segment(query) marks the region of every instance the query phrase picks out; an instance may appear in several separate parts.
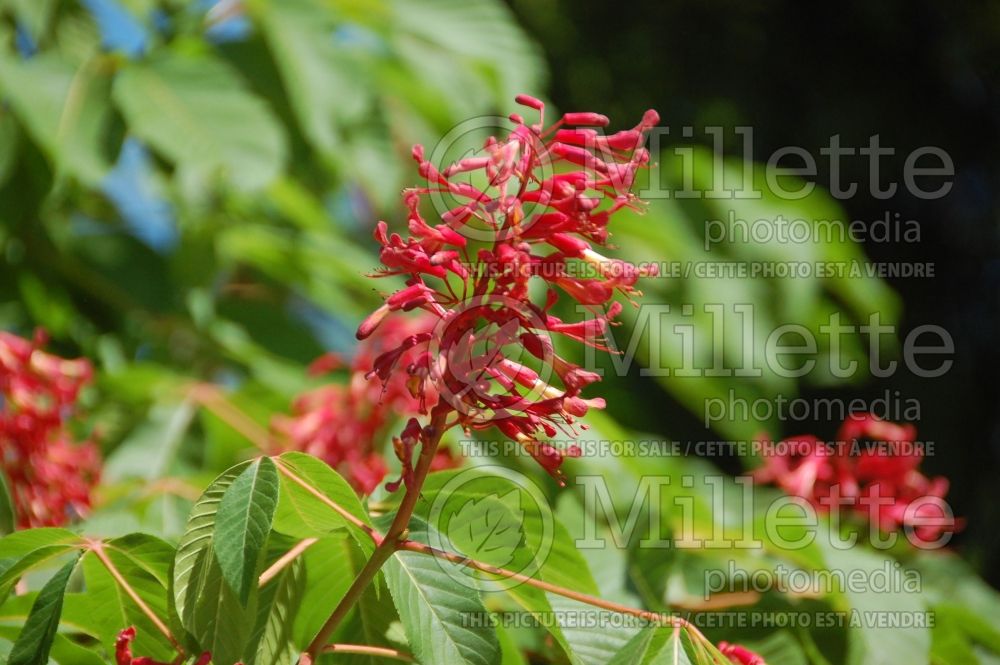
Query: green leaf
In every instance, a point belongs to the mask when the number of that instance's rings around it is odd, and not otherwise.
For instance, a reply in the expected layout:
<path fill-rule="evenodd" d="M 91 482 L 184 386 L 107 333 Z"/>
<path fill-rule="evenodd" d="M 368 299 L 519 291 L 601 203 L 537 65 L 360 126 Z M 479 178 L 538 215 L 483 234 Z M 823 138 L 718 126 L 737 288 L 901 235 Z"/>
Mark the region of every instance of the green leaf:
<path fill-rule="evenodd" d="M 194 505 L 175 557 L 173 577 L 173 594 L 176 610 L 182 625 L 194 638 L 200 650 L 213 652 L 213 658 L 221 662 L 236 662 L 242 659 L 252 634 L 257 614 L 257 591 L 252 589 L 249 603 L 243 604 L 226 582 L 214 552 L 214 539 L 216 516 L 226 491 L 251 463 L 245 462 L 229 469 L 215 480 Z"/>
<path fill-rule="evenodd" d="M 49 654 L 48 663 L 58 665 L 107 665 L 107 661 L 95 652 L 81 646 L 74 642 L 67 636 L 57 633 L 54 638 Z M 18 633 L 18 628 L 11 626 L 0 626 L 0 661 L 5 663 Z M 10 644 L 4 645 L 5 641 L 9 640 Z M 3 650 L 6 646 L 8 651 Z"/>
<path fill-rule="evenodd" d="M 519 647 L 508 630 L 501 625 L 496 626 L 496 632 L 502 653 L 501 665 L 528 665 L 528 661 L 526 660 Z"/>
<path fill-rule="evenodd" d="M 178 403 L 170 402 L 157 403 L 152 406 L 146 419 L 140 423 L 106 460 L 102 476 L 103 482 L 114 482 L 126 478 L 140 478 L 150 480 L 166 476 L 197 410 L 191 401 L 187 400 Z"/>
<path fill-rule="evenodd" d="M 356 558 L 367 562 L 368 554 L 362 553 L 356 541 L 343 531 L 320 538 L 301 557 L 305 565 L 307 582 L 293 626 L 295 647 L 304 650 L 346 593 L 361 566 L 354 566 Z"/>
<path fill-rule="evenodd" d="M 878 625 L 887 618 L 914 616 L 927 612 L 924 601 L 919 595 L 903 592 L 877 592 L 870 590 L 861 592 L 848 589 L 844 595 L 850 609 L 849 648 L 848 662 L 869 665 L 891 665 L 902 662 L 910 663 L 927 662 L 931 641 L 930 633 L 926 626 Z M 857 548 L 846 550 L 825 546 L 828 568 L 848 572 L 852 575 L 864 575 L 863 579 L 871 580 L 886 565 L 887 557 Z"/>
<path fill-rule="evenodd" d="M 527 574 L 536 574 L 548 582 L 584 593 L 596 594 L 598 590 L 586 563 L 563 526 L 555 518 L 543 494 L 526 477 L 513 475 L 500 467 L 482 467 L 474 470 L 450 471 L 431 474 L 425 483 L 422 494 L 424 500 L 417 507 L 417 516 L 430 521 L 431 529 L 451 534 L 453 521 L 467 508 L 470 501 L 478 502 L 486 498 L 493 500 L 482 505 L 491 512 L 508 513 L 506 517 L 497 517 L 505 524 L 518 523 L 524 542 L 523 547 L 517 547 L 512 565 L 501 564 L 495 555 L 507 555 L 505 547 L 494 551 L 485 549 L 480 552 L 486 562 Z M 518 509 L 516 515 L 509 510 L 514 506 Z M 473 555 L 459 548 L 467 556 Z"/>
<path fill-rule="evenodd" d="M 13 498 L 7 478 L 5 473 L 0 468 L 0 536 L 5 536 L 12 533 L 15 529 L 16 525 Z"/>
<path fill-rule="evenodd" d="M 520 496 L 517 504 L 523 535 L 523 545 L 516 548 L 510 561 L 504 564 L 497 556 L 508 557 L 505 549 L 478 551 L 484 561 L 579 592 L 597 596 L 599 591 L 587 565 L 564 527 L 554 518 L 544 496 L 533 490 L 527 478 L 508 475 L 507 471 L 494 467 L 473 470 L 441 472 L 429 475 L 424 487 L 423 496 L 425 500 L 418 507 L 419 516 L 432 519 L 431 528 L 451 532 L 451 524 L 470 502 L 486 501 L 491 511 L 509 512 L 514 499 L 499 500 L 516 489 Z M 505 591 L 515 602 L 536 617 L 574 662 L 600 662 L 600 657 L 608 657 L 631 637 L 634 631 L 619 634 L 614 631 L 597 634 L 593 631 L 578 630 L 570 638 L 561 622 L 553 620 L 555 606 L 574 602 L 547 594 L 538 588 L 524 584 L 504 585 Z M 593 607 L 577 603 L 567 611 L 576 615 L 603 612 Z M 471 579 L 475 576 L 490 577 L 463 568 L 458 574 Z M 453 542 L 447 544 L 463 554 L 470 555 Z M 509 513 L 502 521 L 512 523 L 516 518 Z M 418 528 L 410 537 L 419 540 L 421 536 Z"/>
<path fill-rule="evenodd" d="M 0 9 L 10 8 L 25 27 L 34 40 L 38 41 L 47 30 L 56 6 L 56 0 L 0 0 Z"/>
<path fill-rule="evenodd" d="M 169 661 L 175 653 L 173 647 L 94 553 L 89 552 L 83 557 L 82 567 L 85 584 L 85 593 L 75 595 L 74 602 L 78 610 L 81 605 L 87 607 L 89 620 L 97 631 L 100 643 L 107 649 L 112 649 L 118 633 L 125 627 L 136 626 L 137 636 L 133 646 L 135 652 L 162 661 Z M 130 587 L 156 615 L 169 622 L 170 616 L 169 591 L 159 580 L 121 552 L 106 546 L 105 553 Z"/>
<path fill-rule="evenodd" d="M 60 623 L 60 633 L 67 633 L 95 638 L 99 638 L 100 632 L 93 619 L 91 608 L 87 602 L 82 602 L 82 593 L 67 593 L 64 597 L 64 603 Z M 22 595 L 9 597 L 0 607 L 0 625 L 20 628 L 26 621 L 31 608 L 37 598 L 38 591 L 30 591 Z"/>
<path fill-rule="evenodd" d="M 263 457 L 253 462 L 231 485 L 221 500 L 216 518 L 214 537 L 214 551 L 224 577 L 244 606 L 248 602 L 251 589 L 256 587 L 260 556 L 270 532 L 278 500 L 279 484 L 277 469 L 269 458 Z"/>
<path fill-rule="evenodd" d="M 682 626 L 650 626 L 638 633 L 611 658 L 607 661 L 608 665 L 690 665 L 694 662 L 698 665 L 731 665 L 732 661 L 721 653 L 715 646 L 705 642 Z"/>
<path fill-rule="evenodd" d="M 281 489 L 274 525 L 275 530 L 298 538 L 321 537 L 346 527 L 364 551 L 370 554 L 373 550 L 373 540 L 363 531 L 352 524 L 333 508 L 316 496 L 315 492 L 325 497 L 361 522 L 370 525 L 371 521 L 354 490 L 343 477 L 321 460 L 303 453 L 291 452 L 280 456 L 277 463 L 285 469 L 281 474 Z M 304 484 L 313 490 L 305 489 Z M 295 479 L 289 478 L 290 473 Z"/>
<path fill-rule="evenodd" d="M 170 569 L 176 552 L 176 548 L 162 539 L 143 533 L 135 533 L 107 541 L 105 547 L 113 553 L 118 553 L 128 559 L 130 563 L 151 576 L 165 588 L 169 588 L 170 580 Z"/>
<path fill-rule="evenodd" d="M 85 592 L 69 595 L 66 612 L 78 620 L 84 612 L 89 634 L 94 630 L 98 639 L 105 648 L 112 649 L 116 638 L 123 627 L 134 626 L 138 629 L 134 647 L 135 652 L 160 660 L 171 660 L 175 649 L 96 555 L 88 551 L 82 562 L 85 585 Z M 166 621 L 175 634 L 181 634 L 179 623 L 172 611 L 169 592 L 170 570 L 176 549 L 168 543 L 153 536 L 137 533 L 104 542 L 104 553 L 129 586 L 156 615 Z"/>
<path fill-rule="evenodd" d="M 300 557 L 283 569 L 261 589 L 258 602 L 258 612 L 256 630 L 249 643 L 256 644 L 256 652 L 246 660 L 247 665 L 291 665 L 294 650 L 293 637 L 294 622 L 306 590 L 306 566 L 304 558 Z M 269 544 L 272 554 L 269 560 L 278 558 L 295 543 L 290 539 L 277 538 Z"/>
<path fill-rule="evenodd" d="M 51 51 L 23 61 L 0 53 L 0 89 L 9 100 L 22 123 L 59 169 L 71 173 L 90 186 L 96 186 L 110 167 L 110 161 L 104 150 L 104 137 L 111 114 L 110 96 L 111 80 L 111 61 L 102 55 L 91 58 L 79 66 Z"/>
<path fill-rule="evenodd" d="M 268 184 L 282 170 L 287 154 L 286 138 L 273 113 L 264 102 L 247 91 L 236 73 L 217 59 L 205 56 L 176 53 L 160 53 L 145 62 L 129 61 L 115 82 L 113 96 L 134 133 L 182 170 L 181 177 L 191 182 L 215 176 L 220 172 L 228 182 L 242 189 L 260 188 Z"/>
<path fill-rule="evenodd" d="M 631 622 L 630 618 L 607 610 L 551 593 L 546 593 L 546 597 L 553 613 L 572 661 L 584 665 L 604 665 L 640 631 L 640 627 Z M 601 626 L 596 631 L 594 626 Z"/>
<path fill-rule="evenodd" d="M 338 17 L 322 2 L 315 0 L 287 0 L 280 3 L 254 1 L 247 3 L 251 15 L 260 26 L 272 53 L 300 127 L 315 149 L 331 157 L 341 142 L 338 132 L 348 119 L 359 119 L 371 95 L 371 85 L 330 36 L 337 27 Z"/>
<path fill-rule="evenodd" d="M 83 539 L 66 529 L 56 528 L 39 528 L 17 532 L 0 539 L 0 598 L 2 598 L 24 573 L 42 565 L 61 555 L 84 545 Z"/>
<path fill-rule="evenodd" d="M 63 605 L 63 599 L 69 579 L 79 560 L 77 556 L 52 577 L 41 590 L 33 606 L 26 622 L 10 654 L 7 665 L 47 665 L 50 651 L 58 627 Z"/>
<path fill-rule="evenodd" d="M 413 654 L 421 663 L 445 663 L 457 665 L 493 665 L 500 662 L 500 648 L 479 595 L 474 589 L 456 582 L 443 568 L 449 564 L 428 556 L 409 552 L 396 552 L 384 568 L 387 585 L 400 615 Z"/>
<path fill-rule="evenodd" d="M 744 646 L 763 657 L 768 665 L 808 665 L 808 660 L 801 645 L 789 631 L 781 630 L 759 640 L 753 641 L 739 642 Z"/>
<path fill-rule="evenodd" d="M 411 76 L 429 88 L 442 92 L 438 104 L 454 104 L 461 120 L 478 109 L 467 105 L 491 97 L 503 105 L 509 104 L 515 95 L 525 91 L 537 91 L 542 88 L 545 68 L 544 57 L 538 47 L 525 33 L 506 4 L 494 0 L 472 3 L 461 0 L 394 0 L 389 3 L 393 10 L 396 29 L 390 34 L 394 45 L 407 59 Z"/>

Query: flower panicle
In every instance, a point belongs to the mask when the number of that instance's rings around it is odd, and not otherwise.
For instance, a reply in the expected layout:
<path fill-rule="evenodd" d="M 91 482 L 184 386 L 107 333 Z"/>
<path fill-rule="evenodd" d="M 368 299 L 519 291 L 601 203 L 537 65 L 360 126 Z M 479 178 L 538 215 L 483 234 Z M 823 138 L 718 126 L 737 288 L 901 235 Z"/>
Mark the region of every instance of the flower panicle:
<path fill-rule="evenodd" d="M 581 392 L 601 377 L 556 354 L 553 337 L 608 350 L 607 333 L 622 309 L 617 294 L 635 304 L 639 278 L 656 275 L 656 271 L 603 255 L 612 218 L 623 209 L 644 210 L 632 189 L 639 171 L 651 163 L 644 137 L 660 121 L 657 112 L 648 110 L 634 127 L 606 134 L 609 118 L 596 112 L 572 112 L 545 126 L 546 104 L 534 97 L 519 94 L 514 100 L 528 111 L 509 115 L 512 126 L 504 135 L 487 137 L 480 152 L 449 164 L 435 164 L 419 144 L 411 152 L 423 184 L 403 190 L 408 233 L 390 232 L 387 222 L 378 222 L 373 234 L 380 247 L 380 276 L 404 276 L 406 285 L 391 294 L 358 326 L 357 338 L 370 339 L 395 313 L 420 311 L 437 322 L 423 334 L 407 338 L 375 360 L 372 376 L 387 384 L 402 372 L 412 393 L 425 396 L 426 408 L 445 408 L 455 413 L 453 423 L 468 431 L 493 427 L 517 441 L 548 471 L 557 477 L 563 458 L 580 454 L 574 445 L 560 450 L 542 440 L 559 434 L 577 436 L 577 421 L 593 408 L 604 408 L 604 400 L 582 397 Z M 394 446 L 404 466 L 403 484 L 419 438 L 409 424 Z M 562 296 L 577 302 L 588 314 L 583 320 L 563 321 L 553 309 Z M 535 303 L 533 283 L 544 287 L 544 300 Z M 538 116 L 531 124 L 524 115 Z"/>

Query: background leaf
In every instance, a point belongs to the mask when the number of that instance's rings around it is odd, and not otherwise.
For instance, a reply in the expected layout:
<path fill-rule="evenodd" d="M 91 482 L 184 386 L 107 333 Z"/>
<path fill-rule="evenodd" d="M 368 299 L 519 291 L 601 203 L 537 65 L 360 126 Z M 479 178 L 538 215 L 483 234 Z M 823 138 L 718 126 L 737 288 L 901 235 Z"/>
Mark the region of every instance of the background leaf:
<path fill-rule="evenodd" d="M 175 53 L 164 53 L 144 63 L 130 63 L 115 82 L 114 98 L 137 135 L 178 166 L 184 179 L 190 183 L 195 178 L 210 179 L 220 174 L 233 185 L 246 189 L 264 187 L 279 173 L 286 156 L 286 140 L 272 113 L 265 103 L 248 93 L 233 70 L 214 58 Z"/>

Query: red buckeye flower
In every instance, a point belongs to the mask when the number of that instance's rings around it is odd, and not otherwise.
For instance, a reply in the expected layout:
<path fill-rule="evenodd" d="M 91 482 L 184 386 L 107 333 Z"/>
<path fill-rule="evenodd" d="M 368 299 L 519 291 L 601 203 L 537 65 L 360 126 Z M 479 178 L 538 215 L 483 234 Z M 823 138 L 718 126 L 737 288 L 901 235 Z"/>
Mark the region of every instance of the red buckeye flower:
<path fill-rule="evenodd" d="M 41 349 L 45 342 L 45 333 L 37 332 L 33 340 L 26 340 L 10 333 L 0 332 L 0 469 L 9 480 L 19 527 L 59 526 L 86 513 L 91 505 L 91 491 L 100 476 L 101 459 L 97 446 L 90 442 L 76 443 L 66 424 L 73 415 L 80 390 L 91 380 L 93 369 L 85 359 L 67 360 L 45 353 Z"/>
<path fill-rule="evenodd" d="M 554 353 L 553 335 L 606 350 L 605 335 L 622 307 L 614 295 L 638 296 L 637 279 L 656 272 L 606 257 L 594 249 L 607 242 L 611 217 L 623 208 L 641 208 L 631 190 L 638 170 L 649 165 L 649 153 L 643 146 L 645 134 L 660 121 L 655 111 L 648 111 L 634 128 L 608 135 L 596 129 L 609 125 L 607 117 L 594 113 L 567 113 L 550 126 L 545 126 L 545 104 L 531 96 L 519 95 L 515 101 L 537 113 L 539 122 L 529 125 L 518 113 L 510 116 L 513 127 L 506 135 L 488 137 L 480 153 L 445 166 L 433 163 L 418 144 L 412 153 L 425 184 L 404 190 L 409 234 L 390 233 L 387 223 L 379 221 L 374 235 L 381 248 L 382 276 L 402 275 L 406 285 L 392 294 L 358 327 L 358 339 L 369 339 L 397 313 L 420 310 L 434 322 L 420 334 L 410 335 L 375 359 L 373 372 L 389 390 L 396 376 L 405 376 L 408 391 L 439 421 L 469 430 L 493 427 L 520 443 L 548 471 L 557 477 L 564 457 L 580 455 L 577 446 L 560 449 L 542 440 L 561 431 L 575 437 L 574 423 L 592 408 L 603 408 L 604 400 L 581 397 L 583 389 L 600 378 Z M 407 482 L 414 447 L 430 434 L 412 421 L 395 444 L 404 466 L 402 481 Z M 582 321 L 563 321 L 551 312 L 560 296 L 568 296 L 589 313 Z M 532 285 L 538 285 L 545 296 L 537 302 Z"/>
<path fill-rule="evenodd" d="M 828 444 L 811 435 L 793 437 L 765 447 L 764 465 L 754 472 L 757 480 L 776 484 L 790 494 L 804 498 L 819 510 L 828 511 L 834 503 L 840 502 L 860 517 L 870 519 L 877 528 L 886 533 L 909 526 L 919 541 L 934 542 L 947 530 L 947 526 L 924 524 L 924 518 L 945 519 L 951 515 L 944 502 L 949 482 L 943 477 L 929 478 L 918 470 L 923 454 L 923 448 L 915 442 L 916 432 L 914 426 L 891 423 L 868 413 L 850 415 L 841 426 L 836 443 Z M 961 528 L 962 520 L 956 520 L 952 530 Z"/>
<path fill-rule="evenodd" d="M 169 663 L 163 663 L 148 657 L 136 657 L 132 655 L 131 644 L 136 636 L 136 628 L 133 626 L 119 632 L 115 644 L 115 651 L 116 665 L 172 665 Z M 194 663 L 194 665 L 209 665 L 211 661 L 211 654 L 205 651 Z M 234 665 L 242 665 L 240 662 Z"/>
<path fill-rule="evenodd" d="M 742 646 L 723 641 L 719 643 L 718 647 L 719 651 L 731 661 L 737 665 L 766 665 L 765 660 L 757 654 Z"/>

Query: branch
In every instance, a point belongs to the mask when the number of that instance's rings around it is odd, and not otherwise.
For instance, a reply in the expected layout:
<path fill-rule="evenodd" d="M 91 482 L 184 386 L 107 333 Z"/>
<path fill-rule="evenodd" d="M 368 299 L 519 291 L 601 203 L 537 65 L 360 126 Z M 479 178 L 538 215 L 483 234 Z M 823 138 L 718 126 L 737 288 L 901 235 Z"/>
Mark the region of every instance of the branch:
<path fill-rule="evenodd" d="M 262 587 L 270 581 L 282 570 L 291 563 L 307 549 L 317 542 L 319 538 L 306 538 L 301 541 L 281 557 L 259 576 L 259 587 Z"/>
<path fill-rule="evenodd" d="M 207 383 L 199 383 L 192 386 L 189 391 L 190 398 L 205 407 L 256 446 L 261 452 L 266 452 L 271 449 L 271 438 L 267 430 L 230 402 L 215 385 Z"/>
<path fill-rule="evenodd" d="M 708 641 L 695 626 L 681 617 L 636 608 L 606 600 L 530 577 L 526 575 L 478 561 L 465 556 L 438 549 L 425 544 L 410 540 L 406 540 L 399 544 L 399 549 L 432 556 L 445 560 L 457 565 L 475 569 L 496 576 L 514 580 L 573 600 L 618 613 L 634 616 L 658 625 L 667 625 L 689 630 L 701 640 Z"/>
<path fill-rule="evenodd" d="M 421 444 L 420 456 L 414 470 L 413 483 L 407 485 L 404 496 L 389 529 L 381 539 L 376 539 L 377 547 L 347 592 L 299 660 L 300 665 L 311 665 L 339 624 L 350 611 L 382 567 L 401 544 L 420 495 L 421 489 L 431 466 L 439 443 L 444 432 L 444 415 L 433 417 L 429 427 L 431 432 L 430 439 Z"/>
<path fill-rule="evenodd" d="M 377 545 L 381 544 L 383 537 L 379 532 L 346 509 L 341 506 L 293 472 L 281 462 L 280 458 L 272 457 L 272 461 L 281 473 L 338 513 L 341 517 L 369 535 Z"/>
<path fill-rule="evenodd" d="M 412 656 L 404 652 L 395 649 L 363 645 L 343 644 L 331 644 L 323 647 L 323 652 L 330 653 L 360 654 L 393 659 L 405 662 L 414 662 Z"/>

